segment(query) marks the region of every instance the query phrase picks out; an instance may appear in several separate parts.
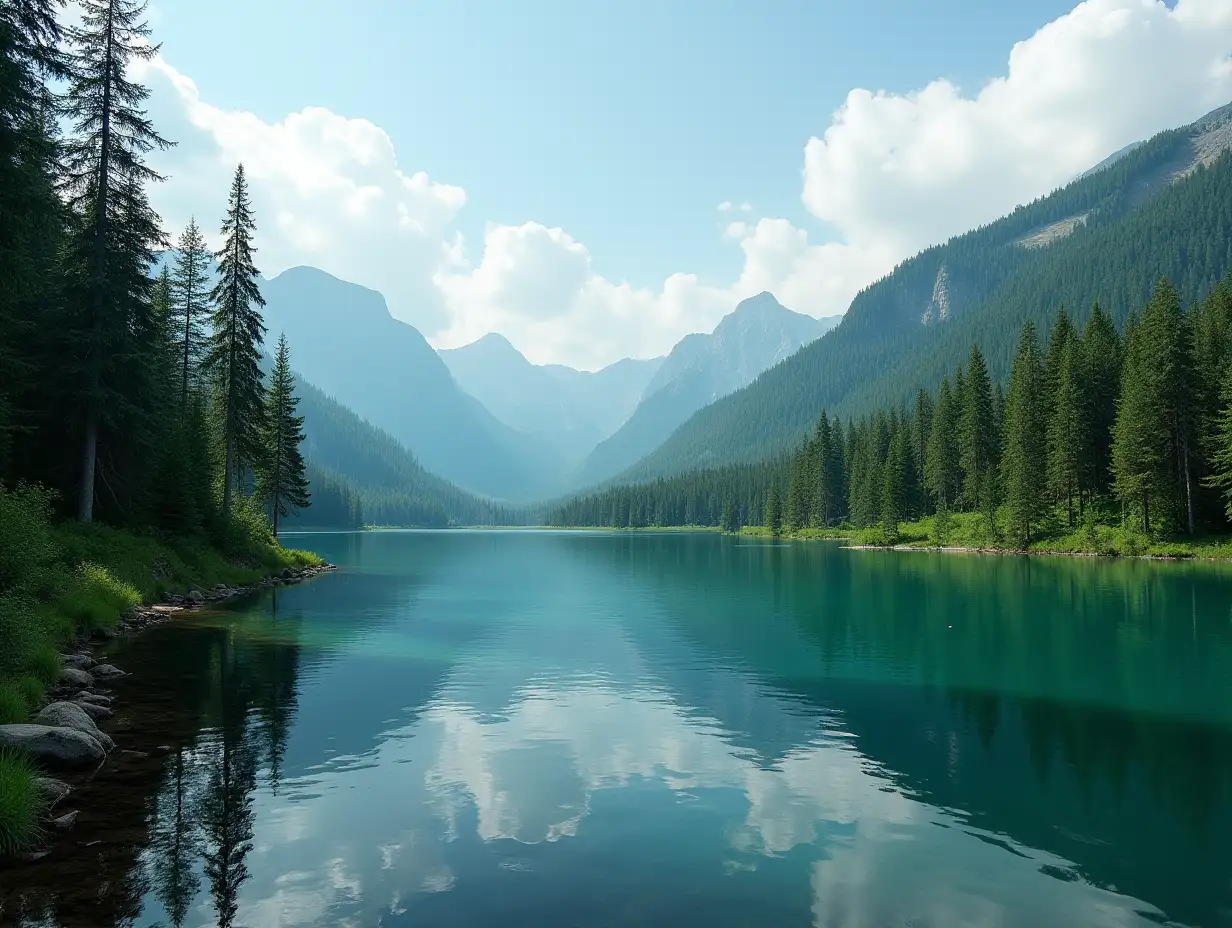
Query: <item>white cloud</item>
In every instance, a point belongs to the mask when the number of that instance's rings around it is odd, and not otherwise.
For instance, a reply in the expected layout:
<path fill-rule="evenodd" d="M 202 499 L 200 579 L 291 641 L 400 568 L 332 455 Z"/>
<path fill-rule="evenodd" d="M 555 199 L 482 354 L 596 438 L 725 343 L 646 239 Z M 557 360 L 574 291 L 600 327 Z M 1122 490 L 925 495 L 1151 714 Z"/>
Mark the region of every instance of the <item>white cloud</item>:
<path fill-rule="evenodd" d="M 657 288 L 638 288 L 594 274 L 589 250 L 564 230 L 535 223 L 489 227 L 477 255 L 450 225 L 467 200 L 463 190 L 400 166 L 389 136 L 372 123 L 309 107 L 272 125 L 249 113 L 224 111 L 203 101 L 195 85 L 161 60 L 139 67 L 154 90 L 151 114 L 165 134 L 181 143 L 157 163 L 174 178 L 154 192 L 155 203 L 175 230 L 195 211 L 206 230 L 216 228 L 233 164 L 242 158 L 252 179 L 260 228 L 261 267 L 269 273 L 306 262 L 385 293 L 395 314 L 417 325 L 439 346 L 458 344 L 500 330 L 533 359 L 594 367 L 626 355 L 660 355 L 685 333 L 711 329 L 738 299 L 767 288 L 791 308 L 821 316 L 843 312 L 856 292 L 917 250 L 999 216 L 1063 183 L 1119 147 L 1194 118 L 1232 98 L 1232 1 L 1218 0 L 1088 0 L 1012 48 L 1005 73 L 969 94 L 944 79 L 907 94 L 853 89 L 823 132 L 804 145 L 803 204 L 823 226 L 808 231 L 776 217 L 755 219 L 750 203 L 720 202 L 718 212 L 749 214 L 740 221 L 721 223 L 717 234 L 742 248 L 744 266 L 735 281 L 707 285 L 689 273 L 672 274 Z"/>

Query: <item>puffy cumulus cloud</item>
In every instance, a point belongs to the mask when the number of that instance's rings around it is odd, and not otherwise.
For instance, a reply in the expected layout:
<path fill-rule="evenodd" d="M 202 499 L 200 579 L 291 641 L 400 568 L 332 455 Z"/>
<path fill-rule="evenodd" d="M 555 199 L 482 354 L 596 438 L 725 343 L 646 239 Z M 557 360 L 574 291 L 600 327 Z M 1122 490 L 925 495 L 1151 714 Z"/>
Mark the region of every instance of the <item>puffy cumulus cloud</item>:
<path fill-rule="evenodd" d="M 260 226 L 261 266 L 270 273 L 305 262 L 385 293 L 394 314 L 415 324 L 439 347 L 452 347 L 498 330 L 534 360 L 594 368 L 626 356 L 658 356 L 687 332 L 708 331 L 742 298 L 767 289 L 792 308 L 819 316 L 844 312 L 854 294 L 921 248 L 978 225 L 1053 189 L 1129 142 L 1197 117 L 1232 98 L 1232 2 L 1218 0 L 1088 0 L 1012 47 L 1004 74 L 969 93 L 943 79 L 906 94 L 853 89 L 823 132 L 805 144 L 802 199 L 819 226 L 805 229 L 779 217 L 759 217 L 748 202 L 720 202 L 715 237 L 740 247 L 744 265 L 734 280 L 705 284 L 692 274 L 675 273 L 655 287 L 639 288 L 595 274 L 588 249 L 564 230 L 533 223 L 488 227 L 482 242 L 464 242 L 450 224 L 466 201 L 464 190 L 401 167 L 389 136 L 371 123 L 311 107 L 271 124 L 250 113 L 224 111 L 204 101 L 193 82 L 159 59 L 140 66 L 140 77 L 153 86 L 152 117 L 177 146 L 156 163 L 175 178 L 152 194 L 170 227 L 178 229 L 194 209 L 207 230 L 216 228 L 235 161 L 249 169 Z"/>
<path fill-rule="evenodd" d="M 647 357 L 666 352 L 685 333 L 712 328 L 733 305 L 728 289 L 702 285 L 694 275 L 672 274 L 657 291 L 614 282 L 593 273 L 589 251 L 564 231 L 531 222 L 518 226 L 492 226 L 486 231 L 481 261 L 474 267 L 461 260 L 442 266 L 434 278 L 448 305 L 450 325 L 433 340 L 442 348 L 465 344 L 494 330 L 503 333 L 533 361 L 543 363 L 561 361 L 590 370 L 624 356 Z"/>
<path fill-rule="evenodd" d="M 1177 0 L 1172 8 L 1159 0 L 1088 0 L 1012 48 L 1006 75 L 990 81 L 972 97 L 944 79 L 904 96 L 853 89 L 821 138 L 810 139 L 805 150 L 803 202 L 813 215 L 834 225 L 843 241 L 863 249 L 890 246 L 898 258 L 990 220 L 1057 187 L 1120 147 L 1198 117 L 1232 98 L 1232 5 L 1226 0 Z"/>
<path fill-rule="evenodd" d="M 446 324 L 444 301 L 431 276 L 456 248 L 447 227 L 466 201 L 463 189 L 401 170 L 389 135 L 367 120 L 346 118 L 313 106 L 271 125 L 252 113 L 222 110 L 203 100 L 194 82 L 160 58 L 134 64 L 137 78 L 151 86 L 150 115 L 163 134 L 179 144 L 154 158 L 154 166 L 170 176 L 169 182 L 154 186 L 151 199 L 174 234 L 194 215 L 208 236 L 216 231 L 225 208 L 230 179 L 237 163 L 244 163 L 258 220 L 258 266 L 269 276 L 294 265 L 311 264 L 338 276 L 382 291 L 403 318 L 430 331 Z"/>

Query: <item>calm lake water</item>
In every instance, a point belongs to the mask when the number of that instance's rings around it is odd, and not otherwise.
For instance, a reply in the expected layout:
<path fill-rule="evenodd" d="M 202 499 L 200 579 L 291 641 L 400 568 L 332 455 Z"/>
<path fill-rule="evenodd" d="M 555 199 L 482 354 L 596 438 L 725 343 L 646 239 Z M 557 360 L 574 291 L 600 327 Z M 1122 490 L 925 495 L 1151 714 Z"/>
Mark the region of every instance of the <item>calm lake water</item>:
<path fill-rule="evenodd" d="M 118 755 L 76 798 L 83 821 L 51 858 L 0 878 L 0 919 L 34 925 L 235 926 L 907 926 L 1232 925 L 1232 568 L 1209 565 L 847 551 L 830 544 L 773 545 L 710 535 L 518 532 L 385 533 L 289 536 L 340 565 L 337 572 L 115 643 L 113 661 L 137 674 L 123 691 L 116 740 L 141 754 Z"/>

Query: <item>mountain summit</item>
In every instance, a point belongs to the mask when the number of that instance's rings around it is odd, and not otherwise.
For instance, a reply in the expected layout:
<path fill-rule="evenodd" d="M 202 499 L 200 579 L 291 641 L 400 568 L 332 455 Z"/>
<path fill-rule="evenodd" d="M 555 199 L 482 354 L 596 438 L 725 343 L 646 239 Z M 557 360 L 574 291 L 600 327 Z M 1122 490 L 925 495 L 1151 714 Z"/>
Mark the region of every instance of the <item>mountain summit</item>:
<path fill-rule="evenodd" d="M 699 409 L 753 382 L 757 377 L 837 325 L 841 317 L 816 318 L 786 309 L 770 292 L 762 292 L 740 302 L 711 333 L 686 335 L 674 348 L 647 385 L 637 409 L 621 429 L 599 445 L 587 458 L 577 475 L 580 483 L 594 483 L 616 474 L 650 452 Z"/>

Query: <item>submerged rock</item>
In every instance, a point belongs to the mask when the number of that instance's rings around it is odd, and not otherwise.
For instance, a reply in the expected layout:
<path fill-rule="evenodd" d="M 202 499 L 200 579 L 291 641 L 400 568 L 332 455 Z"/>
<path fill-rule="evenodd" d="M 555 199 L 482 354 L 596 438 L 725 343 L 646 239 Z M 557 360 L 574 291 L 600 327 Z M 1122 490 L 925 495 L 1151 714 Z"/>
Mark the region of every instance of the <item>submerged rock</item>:
<path fill-rule="evenodd" d="M 85 688 L 89 688 L 93 686 L 95 681 L 93 676 L 85 670 L 72 667 L 62 667 L 59 680 L 70 685 Z"/>
<path fill-rule="evenodd" d="M 105 759 L 106 751 L 100 741 L 88 734 L 73 728 L 52 726 L 41 724 L 11 724 L 0 726 L 0 748 L 11 748 L 25 751 L 38 763 L 60 767 L 79 767 L 95 764 Z"/>
<path fill-rule="evenodd" d="M 112 697 L 94 693 L 83 693 L 78 695 L 77 701 L 82 702 L 86 702 L 106 707 L 110 707 L 113 701 Z"/>
<path fill-rule="evenodd" d="M 66 831 L 72 828 L 75 824 L 79 815 L 79 810 L 72 811 L 52 819 L 50 823 L 55 830 L 62 831 Z"/>
<path fill-rule="evenodd" d="M 97 678 L 108 679 L 127 675 L 128 674 L 111 664 L 102 664 L 94 667 L 91 673 Z"/>
<path fill-rule="evenodd" d="M 84 699 L 78 699 L 73 702 L 82 708 L 91 719 L 96 720 L 108 718 L 113 715 L 113 710 L 106 705 L 83 700 Z"/>
<path fill-rule="evenodd" d="M 81 705 L 71 702 L 54 702 L 43 708 L 34 718 L 34 724 L 72 729 L 93 738 L 106 752 L 110 752 L 115 746 L 111 738 L 99 729 L 92 718 Z"/>
<path fill-rule="evenodd" d="M 41 793 L 48 807 L 54 806 L 72 792 L 72 787 L 60 780 L 48 777 L 37 777 L 34 782 L 35 786 Z"/>

